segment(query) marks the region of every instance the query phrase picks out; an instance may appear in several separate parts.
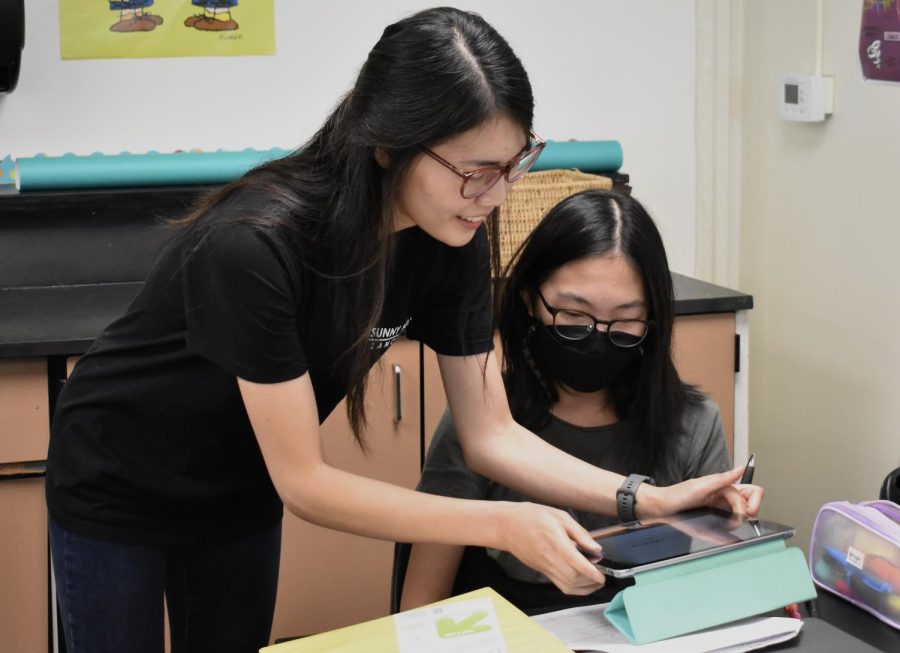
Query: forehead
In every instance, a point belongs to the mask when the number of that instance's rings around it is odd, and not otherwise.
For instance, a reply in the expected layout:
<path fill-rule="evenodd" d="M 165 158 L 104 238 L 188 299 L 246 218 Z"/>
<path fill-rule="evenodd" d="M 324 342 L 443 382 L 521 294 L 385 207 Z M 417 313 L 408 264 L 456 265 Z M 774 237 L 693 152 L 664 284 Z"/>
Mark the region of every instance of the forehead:
<path fill-rule="evenodd" d="M 644 286 L 640 275 L 632 263 L 624 256 L 618 253 L 613 253 L 608 255 L 588 257 L 564 264 L 552 273 L 543 286 L 546 290 L 545 295 L 549 301 L 553 301 L 547 293 L 552 293 L 555 298 L 569 294 L 578 295 L 596 306 L 613 306 L 638 301 L 646 301 Z"/>
<path fill-rule="evenodd" d="M 488 120 L 473 128 L 449 138 L 432 149 L 454 162 L 477 162 L 504 163 L 518 154 L 527 143 L 527 135 L 520 126 L 505 116 L 499 116 Z"/>

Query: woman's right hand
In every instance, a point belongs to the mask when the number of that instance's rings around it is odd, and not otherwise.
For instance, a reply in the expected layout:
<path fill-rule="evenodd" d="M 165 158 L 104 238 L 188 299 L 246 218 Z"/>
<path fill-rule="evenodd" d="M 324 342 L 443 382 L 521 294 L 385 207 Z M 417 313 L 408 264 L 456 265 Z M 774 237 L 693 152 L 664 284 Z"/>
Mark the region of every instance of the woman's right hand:
<path fill-rule="evenodd" d="M 728 471 L 695 478 L 667 487 L 655 487 L 645 483 L 640 485 L 637 492 L 635 507 L 638 518 L 665 516 L 682 511 L 703 506 L 710 506 L 753 517 L 758 513 L 763 496 L 762 487 L 748 485 L 736 486 L 742 476 L 743 466 Z"/>
<path fill-rule="evenodd" d="M 586 557 L 602 558 L 601 548 L 579 524 L 567 513 L 561 510 L 528 502 L 497 502 L 500 524 L 500 548 L 508 551 L 524 564 L 544 574 L 565 594 L 584 595 L 594 592 L 605 584 L 605 577 Z"/>

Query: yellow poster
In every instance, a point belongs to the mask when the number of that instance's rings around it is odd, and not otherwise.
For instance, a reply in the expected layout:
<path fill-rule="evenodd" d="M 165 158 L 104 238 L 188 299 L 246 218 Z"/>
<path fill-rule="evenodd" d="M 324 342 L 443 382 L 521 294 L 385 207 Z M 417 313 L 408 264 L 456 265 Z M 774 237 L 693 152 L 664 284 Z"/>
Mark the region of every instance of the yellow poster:
<path fill-rule="evenodd" d="M 141 58 L 200 56 L 271 55 L 275 53 L 274 32 L 274 0 L 60 0 L 60 29 L 61 55 L 63 59 Z"/>

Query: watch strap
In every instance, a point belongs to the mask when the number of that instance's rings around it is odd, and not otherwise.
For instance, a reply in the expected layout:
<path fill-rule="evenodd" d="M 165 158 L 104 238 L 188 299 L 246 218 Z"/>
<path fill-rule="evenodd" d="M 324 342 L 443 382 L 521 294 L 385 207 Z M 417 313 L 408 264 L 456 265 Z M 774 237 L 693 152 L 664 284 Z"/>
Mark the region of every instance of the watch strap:
<path fill-rule="evenodd" d="M 636 502 L 635 494 L 640 484 L 646 482 L 655 486 L 655 480 L 651 477 L 645 475 L 635 474 L 630 474 L 618 489 L 616 493 L 616 500 L 617 514 L 622 522 L 631 522 L 636 520 L 635 508 Z"/>

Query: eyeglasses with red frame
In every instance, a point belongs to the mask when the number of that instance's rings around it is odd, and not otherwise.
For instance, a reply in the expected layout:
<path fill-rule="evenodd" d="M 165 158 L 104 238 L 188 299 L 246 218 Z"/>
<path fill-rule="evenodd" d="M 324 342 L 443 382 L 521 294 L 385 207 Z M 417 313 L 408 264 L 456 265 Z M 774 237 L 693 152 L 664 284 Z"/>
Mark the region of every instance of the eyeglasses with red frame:
<path fill-rule="evenodd" d="M 427 154 L 463 179 L 460 189 L 461 196 L 465 199 L 474 199 L 490 191 L 500 179 L 505 177 L 509 183 L 513 183 L 523 177 L 533 166 L 547 144 L 531 130 L 531 143 L 528 148 L 509 161 L 506 165 L 484 167 L 469 171 L 464 171 L 429 149 L 424 147 L 420 148 Z"/>

